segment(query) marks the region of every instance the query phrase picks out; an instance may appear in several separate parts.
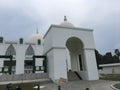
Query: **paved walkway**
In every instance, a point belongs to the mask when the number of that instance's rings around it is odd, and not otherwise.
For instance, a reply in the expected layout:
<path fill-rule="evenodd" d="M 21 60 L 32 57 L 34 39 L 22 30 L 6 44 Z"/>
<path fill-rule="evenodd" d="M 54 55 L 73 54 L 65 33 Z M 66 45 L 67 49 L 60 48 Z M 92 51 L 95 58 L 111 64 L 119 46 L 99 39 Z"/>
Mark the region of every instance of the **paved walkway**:
<path fill-rule="evenodd" d="M 63 85 L 61 85 L 61 90 L 86 90 L 86 88 L 89 88 L 89 90 L 113 90 L 111 87 L 111 85 L 118 83 L 120 83 L 119 81 L 110 81 L 102 80 L 90 81 L 86 81 L 80 80 L 82 81 L 78 80 L 80 81 L 70 81 Z M 58 90 L 58 85 L 54 83 L 49 83 L 45 84 L 41 84 L 41 86 L 45 87 L 40 89 L 41 90 Z M 0 82 L 0 84 L 6 84 L 10 82 L 8 82 Z M 11 82 L 14 83 L 20 83 L 18 82 Z"/>
<path fill-rule="evenodd" d="M 119 83 L 116 81 L 108 81 L 102 80 L 98 80 L 96 81 L 72 81 L 67 83 L 63 85 L 62 84 L 61 90 L 86 90 L 86 88 L 89 88 L 89 90 L 114 90 L 110 87 L 112 84 Z M 46 87 L 39 90 L 58 90 L 57 85 L 52 83 L 47 84 L 43 85 Z"/>

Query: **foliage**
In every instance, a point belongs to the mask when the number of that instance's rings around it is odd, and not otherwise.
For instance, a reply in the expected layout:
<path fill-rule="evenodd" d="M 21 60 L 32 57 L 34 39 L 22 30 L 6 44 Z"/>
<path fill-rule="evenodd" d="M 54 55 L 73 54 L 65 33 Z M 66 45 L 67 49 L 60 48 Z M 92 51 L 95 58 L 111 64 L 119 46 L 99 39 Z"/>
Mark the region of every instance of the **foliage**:
<path fill-rule="evenodd" d="M 101 75 L 100 79 L 105 80 L 118 81 L 120 81 L 120 74 L 101 74 Z"/>
<path fill-rule="evenodd" d="M 111 52 L 108 52 L 105 55 L 101 55 L 97 50 L 95 50 L 96 62 L 97 62 L 97 67 L 98 67 L 98 69 L 102 69 L 99 67 L 100 64 L 111 64 L 111 63 L 120 63 L 119 56 L 118 56 L 118 51 L 117 51 L 117 56 L 116 53 L 115 53 L 115 55 L 112 56 L 112 53 Z M 115 52 L 116 52 L 116 51 Z"/>
<path fill-rule="evenodd" d="M 115 49 L 115 52 L 116 56 L 120 56 L 120 53 L 119 49 Z"/>

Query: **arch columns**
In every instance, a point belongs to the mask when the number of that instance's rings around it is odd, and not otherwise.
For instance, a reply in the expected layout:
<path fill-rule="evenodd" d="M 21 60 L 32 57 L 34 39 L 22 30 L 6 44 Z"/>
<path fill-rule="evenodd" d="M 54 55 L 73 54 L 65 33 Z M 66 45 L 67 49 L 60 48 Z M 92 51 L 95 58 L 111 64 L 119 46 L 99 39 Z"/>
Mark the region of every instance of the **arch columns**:
<path fill-rule="evenodd" d="M 24 74 L 24 66 L 25 54 L 25 50 L 26 50 L 24 46 L 25 45 L 18 45 L 17 47 L 17 51 L 16 54 L 17 52 L 16 57 L 16 74 Z"/>
<path fill-rule="evenodd" d="M 51 49 L 47 54 L 49 67 L 48 70 L 49 68 L 49 73 L 50 77 L 53 81 L 57 83 L 61 77 L 62 78 L 63 78 L 67 80 L 67 72 L 66 57 L 66 48 L 62 47 L 55 47 L 51 48 Z"/>
<path fill-rule="evenodd" d="M 96 65 L 95 53 L 94 49 L 88 48 L 84 48 L 84 52 L 86 64 L 87 73 L 87 77 L 88 79 L 86 80 L 98 80 L 99 79 L 98 75 L 98 71 L 96 66 L 97 64 Z"/>

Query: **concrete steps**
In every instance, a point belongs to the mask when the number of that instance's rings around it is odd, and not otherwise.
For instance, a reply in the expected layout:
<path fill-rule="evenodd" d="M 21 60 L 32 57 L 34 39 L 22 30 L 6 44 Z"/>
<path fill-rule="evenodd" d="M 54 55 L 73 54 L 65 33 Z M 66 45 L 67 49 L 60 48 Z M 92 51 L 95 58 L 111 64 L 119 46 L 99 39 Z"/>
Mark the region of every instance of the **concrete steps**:
<path fill-rule="evenodd" d="M 75 72 L 71 71 L 69 72 L 68 73 L 68 81 L 71 81 L 80 80 L 80 79 L 76 74 Z"/>

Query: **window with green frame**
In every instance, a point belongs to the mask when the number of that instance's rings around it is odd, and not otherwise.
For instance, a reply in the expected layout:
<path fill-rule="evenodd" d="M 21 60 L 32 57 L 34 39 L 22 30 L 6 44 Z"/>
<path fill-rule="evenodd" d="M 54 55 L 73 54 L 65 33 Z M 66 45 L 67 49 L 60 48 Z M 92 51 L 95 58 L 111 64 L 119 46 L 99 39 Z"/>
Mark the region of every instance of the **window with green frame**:
<path fill-rule="evenodd" d="M 20 38 L 19 43 L 22 44 L 23 44 L 23 38 Z"/>
<path fill-rule="evenodd" d="M 38 45 L 41 45 L 41 41 L 42 40 L 38 39 Z"/>
<path fill-rule="evenodd" d="M 3 43 L 3 37 L 0 37 L 0 43 Z"/>

